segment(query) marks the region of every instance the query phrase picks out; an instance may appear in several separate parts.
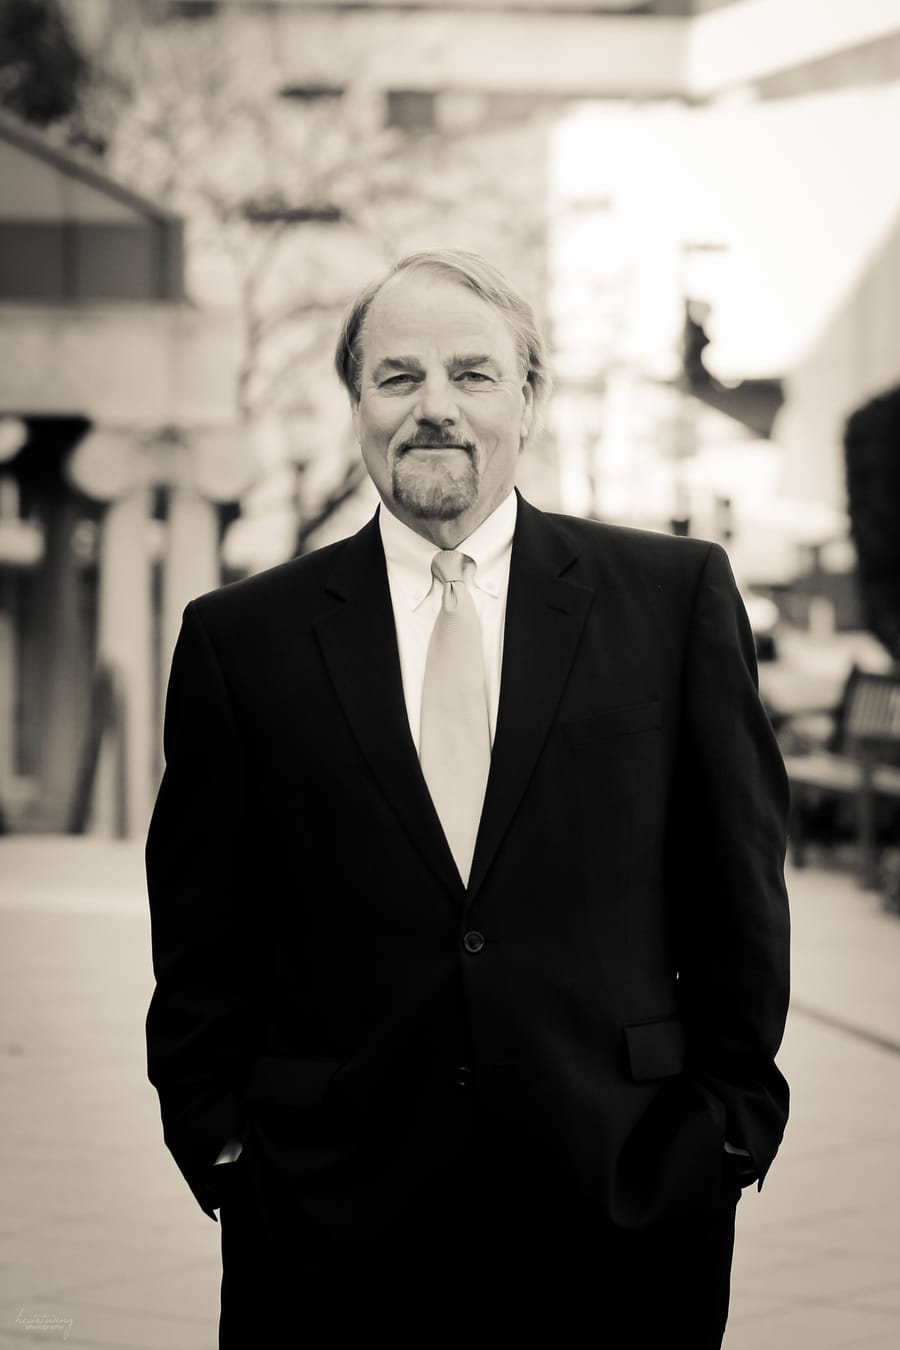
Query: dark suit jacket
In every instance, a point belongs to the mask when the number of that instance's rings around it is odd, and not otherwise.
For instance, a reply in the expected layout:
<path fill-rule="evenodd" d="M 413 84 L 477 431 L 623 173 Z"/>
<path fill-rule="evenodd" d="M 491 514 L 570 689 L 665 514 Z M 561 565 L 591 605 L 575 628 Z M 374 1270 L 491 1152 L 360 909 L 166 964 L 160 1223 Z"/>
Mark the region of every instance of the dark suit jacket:
<path fill-rule="evenodd" d="M 349 539 L 202 597 L 188 605 L 172 668 L 166 715 L 166 770 L 146 847 L 157 985 L 148 1016 L 149 1074 L 160 1095 L 166 1142 L 206 1212 L 218 1202 L 213 1160 L 229 1135 L 244 1138 L 246 1176 L 267 1212 L 302 1215 L 339 1242 L 462 1230 L 479 1204 L 509 1204 L 525 1192 L 563 1213 L 615 1229 L 651 1229 L 702 1214 L 720 1181 L 724 1138 L 750 1150 L 760 1179 L 773 1160 L 787 1117 L 787 1087 L 775 1064 L 788 998 L 788 915 L 782 872 L 787 794 L 784 770 L 757 692 L 753 641 L 725 554 L 717 545 L 542 514 L 520 500 L 511 566 L 498 726 L 470 885 L 463 889 L 425 787 L 407 724 L 384 558 L 376 520 Z"/>

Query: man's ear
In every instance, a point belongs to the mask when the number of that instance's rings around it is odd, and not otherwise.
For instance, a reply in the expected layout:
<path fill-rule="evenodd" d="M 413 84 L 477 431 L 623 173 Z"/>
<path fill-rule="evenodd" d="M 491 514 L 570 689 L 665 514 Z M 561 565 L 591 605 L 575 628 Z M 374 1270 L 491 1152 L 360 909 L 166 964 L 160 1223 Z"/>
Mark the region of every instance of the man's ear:
<path fill-rule="evenodd" d="M 522 390 L 524 403 L 520 428 L 520 449 L 523 449 L 532 429 L 534 418 L 534 391 L 531 382 L 526 380 Z"/>
<path fill-rule="evenodd" d="M 360 399 L 353 394 L 349 394 L 352 423 L 355 437 L 358 444 L 361 445 L 360 410 Z"/>

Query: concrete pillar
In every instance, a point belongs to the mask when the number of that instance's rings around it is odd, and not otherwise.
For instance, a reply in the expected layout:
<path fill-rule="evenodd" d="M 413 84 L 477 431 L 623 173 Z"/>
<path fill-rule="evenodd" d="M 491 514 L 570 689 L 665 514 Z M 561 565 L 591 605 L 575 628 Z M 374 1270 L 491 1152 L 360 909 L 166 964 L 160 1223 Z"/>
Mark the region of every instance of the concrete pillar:
<path fill-rule="evenodd" d="M 164 570 L 160 653 L 161 671 L 161 687 L 165 686 L 184 607 L 191 599 L 218 586 L 220 582 L 218 514 L 214 504 L 188 486 L 176 486 L 171 489 L 169 499 L 167 537 Z"/>
<path fill-rule="evenodd" d="M 112 669 L 122 701 L 122 744 L 106 736 L 101 754 L 91 824 L 92 831 L 135 838 L 143 836 L 149 819 L 153 782 L 154 710 L 153 687 L 151 580 L 149 553 L 149 520 L 150 494 L 146 488 L 133 489 L 109 505 L 101 530 L 98 638 L 98 664 Z"/>
<path fill-rule="evenodd" d="M 44 528 L 45 554 L 34 578 L 32 634 L 38 743 L 38 798 L 31 816 L 31 827 L 58 833 L 66 830 L 72 802 L 74 769 L 83 753 L 90 696 L 93 634 L 82 591 L 82 583 L 72 542 L 82 511 L 66 487 L 52 489 L 38 497 L 35 508 Z"/>
<path fill-rule="evenodd" d="M 17 739 L 16 712 L 16 590 L 11 569 L 0 566 L 0 833 L 9 828 L 9 817 L 14 777 L 16 773 L 15 750 Z M 10 475 L 1 475 L 0 480 L 0 522 L 11 519 L 18 522 L 18 486 Z"/>
<path fill-rule="evenodd" d="M 0 572 L 0 834 L 11 826 L 8 816 L 11 806 L 11 795 L 16 766 L 14 756 L 17 732 L 15 718 L 15 660 L 16 654 L 12 580 L 8 573 Z"/>

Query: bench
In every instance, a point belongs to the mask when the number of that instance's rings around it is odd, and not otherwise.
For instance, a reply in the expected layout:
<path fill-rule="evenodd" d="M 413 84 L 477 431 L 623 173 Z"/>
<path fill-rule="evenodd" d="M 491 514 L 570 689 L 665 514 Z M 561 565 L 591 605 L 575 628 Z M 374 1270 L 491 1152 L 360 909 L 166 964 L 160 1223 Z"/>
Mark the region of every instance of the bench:
<path fill-rule="evenodd" d="M 854 806 L 859 878 L 863 887 L 878 887 L 878 811 L 885 800 L 900 809 L 900 675 L 868 673 L 855 667 L 847 679 L 832 733 L 825 747 L 805 753 L 789 753 L 784 756 L 791 786 L 791 810 L 789 834 L 792 861 L 796 867 L 804 866 L 811 814 L 826 800 L 846 800 Z"/>

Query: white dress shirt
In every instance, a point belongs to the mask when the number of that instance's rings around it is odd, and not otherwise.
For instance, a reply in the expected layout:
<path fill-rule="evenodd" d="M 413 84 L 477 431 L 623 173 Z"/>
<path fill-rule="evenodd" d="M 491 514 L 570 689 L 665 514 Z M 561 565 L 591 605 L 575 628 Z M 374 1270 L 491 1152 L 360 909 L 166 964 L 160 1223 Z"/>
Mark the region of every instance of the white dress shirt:
<path fill-rule="evenodd" d="M 379 523 L 384 550 L 400 660 L 404 697 L 412 737 L 418 753 L 419 747 L 422 691 L 428 646 L 441 601 L 442 585 L 431 574 L 431 562 L 440 549 L 382 507 L 379 512 Z M 481 626 L 488 708 L 492 745 L 496 729 L 511 551 L 517 515 L 517 499 L 513 491 L 456 549 L 474 560 L 477 569 L 470 589 Z"/>

